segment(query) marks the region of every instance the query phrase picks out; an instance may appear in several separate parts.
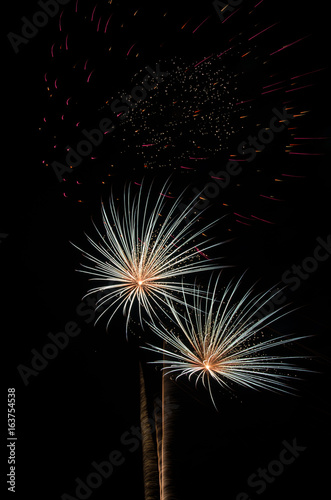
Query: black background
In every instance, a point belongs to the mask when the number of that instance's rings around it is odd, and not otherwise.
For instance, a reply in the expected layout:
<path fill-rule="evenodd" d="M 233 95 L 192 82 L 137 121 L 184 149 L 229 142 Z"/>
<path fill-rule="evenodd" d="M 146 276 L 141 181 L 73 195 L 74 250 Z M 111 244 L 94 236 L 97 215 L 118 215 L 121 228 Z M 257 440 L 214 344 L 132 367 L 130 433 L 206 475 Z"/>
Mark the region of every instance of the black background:
<path fill-rule="evenodd" d="M 57 17 L 16 55 L 5 36 L 9 31 L 19 32 L 21 16 L 33 16 L 38 4 L 30 1 L 9 3 L 3 6 L 2 108 L 1 233 L 9 235 L 1 240 L 2 324 L 4 386 L 1 399 L 5 401 L 6 387 L 16 387 L 17 407 L 17 498 L 60 499 L 64 492 L 75 496 L 75 478 L 85 479 L 93 470 L 91 462 L 106 460 L 111 450 L 119 449 L 126 461 L 92 494 L 90 498 L 143 498 L 141 447 L 132 454 L 121 442 L 121 436 L 133 426 L 139 426 L 139 380 L 138 351 L 134 343 L 125 341 L 123 318 L 119 314 L 106 333 L 103 322 L 94 326 L 76 312 L 87 287 L 86 277 L 76 272 L 82 257 L 68 242 L 83 243 L 83 232 L 91 229 L 90 217 L 98 218 L 101 194 L 106 194 L 111 182 L 101 187 L 98 174 L 88 170 L 81 193 L 72 181 L 69 198 L 63 196 L 63 184 L 58 182 L 52 170 L 41 165 L 47 147 L 38 131 L 46 106 L 42 80 L 49 61 L 49 48 L 56 36 Z M 330 406 L 329 401 L 329 348 L 330 264 L 328 260 L 288 298 L 305 307 L 279 323 L 277 329 L 314 336 L 299 344 L 298 351 L 314 358 L 309 367 L 319 372 L 307 375 L 299 386 L 300 397 L 281 396 L 240 391 L 234 396 L 219 394 L 219 413 L 214 409 L 203 391 L 194 392 L 187 383 L 174 387 L 174 398 L 177 406 L 173 432 L 172 469 L 174 499 L 220 498 L 233 499 L 244 490 L 254 499 L 322 498 L 329 489 L 328 464 Z M 330 176 L 327 155 L 330 144 L 328 140 L 318 149 L 326 155 L 307 158 L 302 168 L 307 176 L 304 180 L 287 184 L 283 192 L 286 201 L 273 214 L 277 223 L 273 226 L 237 227 L 230 218 L 228 224 L 235 238 L 225 253 L 227 264 L 235 263 L 238 271 L 249 267 L 248 281 L 261 278 L 263 285 L 270 286 L 280 280 L 283 272 L 312 254 L 318 237 L 326 238 L 330 231 Z M 289 34 L 285 42 L 312 34 L 295 53 L 295 65 L 308 68 L 327 67 L 329 57 L 328 14 L 326 2 L 315 4 L 295 0 L 270 2 L 270 9 L 264 6 L 266 18 L 276 16 L 284 22 Z M 211 2 L 166 2 L 159 6 L 150 6 L 150 33 L 141 28 L 139 35 L 147 47 L 161 29 L 154 19 L 155 10 L 168 11 L 174 25 L 193 17 L 196 26 L 210 14 L 213 29 L 202 31 L 196 46 L 178 39 L 172 43 L 165 27 L 163 37 L 167 40 L 169 53 L 190 57 L 207 55 L 210 47 L 218 43 L 217 24 L 223 29 Z M 47 342 L 47 334 L 61 332 L 69 321 L 76 321 L 82 331 L 57 357 L 25 386 L 17 370 L 19 364 L 30 365 L 33 347 L 40 351 Z M 284 441 L 294 441 L 307 449 L 260 495 L 247 485 L 247 477 L 279 457 Z M 306 123 L 306 134 L 330 137 L 328 86 L 328 74 L 326 70 L 306 97 L 311 114 Z M 246 179 L 242 190 L 229 189 L 223 201 L 233 199 L 238 209 L 254 203 L 256 184 Z M 138 178 L 129 167 L 116 174 L 114 182 Z M 124 67 L 113 86 L 121 88 L 129 73 L 136 69 Z M 123 13 L 142 6 L 148 11 L 148 3 L 122 2 Z M 278 163 L 276 143 L 266 157 L 272 170 Z M 222 205 L 217 200 L 207 215 L 222 215 Z M 292 72 L 293 59 L 284 57 L 282 70 Z M 191 182 L 203 188 L 204 174 L 200 172 Z M 6 423 L 4 418 L 1 434 L 3 447 L 6 439 Z M 149 57 L 161 57 L 157 49 L 150 48 Z M 280 39 L 268 41 L 274 48 L 283 44 Z M 159 377 L 158 372 L 148 368 L 148 377 Z M 95 96 L 91 95 L 89 110 L 93 108 Z M 95 123 L 91 114 L 90 128 Z M 91 92 L 98 92 L 96 83 Z"/>

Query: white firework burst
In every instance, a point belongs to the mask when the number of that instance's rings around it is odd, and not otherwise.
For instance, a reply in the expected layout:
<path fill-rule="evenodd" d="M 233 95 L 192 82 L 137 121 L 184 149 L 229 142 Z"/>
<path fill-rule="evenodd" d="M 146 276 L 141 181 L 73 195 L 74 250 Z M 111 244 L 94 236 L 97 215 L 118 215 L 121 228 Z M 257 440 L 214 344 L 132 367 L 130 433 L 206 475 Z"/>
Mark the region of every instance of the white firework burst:
<path fill-rule="evenodd" d="M 219 276 L 212 290 L 210 279 L 207 294 L 203 295 L 199 289 L 195 288 L 193 308 L 189 306 L 184 289 L 185 314 L 179 314 L 176 305 L 171 300 L 167 300 L 172 317 L 173 329 L 153 321 L 149 323 L 152 331 L 164 341 L 163 347 L 149 344 L 145 349 L 163 354 L 163 359 L 151 363 L 162 364 L 167 373 L 177 373 L 177 378 L 188 375 L 188 379 L 195 378 L 196 384 L 201 380 L 204 386 L 208 389 L 215 408 L 216 406 L 211 389 L 211 379 L 215 380 L 221 387 L 229 389 L 229 381 L 253 389 L 263 389 L 279 392 L 289 392 L 290 386 L 287 382 L 294 378 L 288 372 L 307 371 L 288 362 L 301 356 L 292 356 L 267 355 L 264 351 L 304 338 L 284 335 L 264 340 L 262 329 L 290 312 L 280 312 L 284 307 L 276 311 L 263 315 L 261 309 L 280 291 L 275 291 L 271 296 L 269 291 L 255 295 L 252 287 L 239 298 L 235 299 L 242 277 L 233 285 L 233 280 L 226 286 L 220 300 L 215 299 L 219 280 Z"/>
<path fill-rule="evenodd" d="M 166 299 L 182 303 L 181 294 L 184 289 L 186 294 L 192 293 L 193 284 L 181 285 L 182 278 L 200 272 L 225 267 L 208 258 L 205 252 L 222 243 L 210 244 L 211 239 L 202 236 L 215 222 L 205 225 L 201 223 L 199 212 L 192 215 L 197 197 L 180 213 L 181 197 L 172 203 L 171 207 L 166 206 L 166 193 L 170 185 L 166 181 L 155 203 L 150 202 L 152 186 L 145 192 L 141 184 L 138 195 L 133 196 L 130 187 L 124 191 L 121 211 L 117 210 L 113 195 L 109 201 L 109 216 L 102 203 L 102 217 L 105 234 L 94 225 L 99 237 L 99 243 L 87 235 L 87 239 L 96 251 L 96 255 L 86 252 L 75 245 L 95 266 L 83 265 L 81 271 L 92 275 L 91 279 L 101 281 L 100 285 L 90 290 L 85 296 L 102 291 L 104 296 L 98 300 L 96 309 L 106 306 L 96 321 L 106 314 L 110 314 L 107 324 L 107 328 L 117 310 L 123 307 L 123 314 L 127 314 L 126 332 L 134 303 L 138 304 L 140 321 L 142 325 L 142 309 L 150 317 L 156 313 L 155 306 L 166 306 Z"/>

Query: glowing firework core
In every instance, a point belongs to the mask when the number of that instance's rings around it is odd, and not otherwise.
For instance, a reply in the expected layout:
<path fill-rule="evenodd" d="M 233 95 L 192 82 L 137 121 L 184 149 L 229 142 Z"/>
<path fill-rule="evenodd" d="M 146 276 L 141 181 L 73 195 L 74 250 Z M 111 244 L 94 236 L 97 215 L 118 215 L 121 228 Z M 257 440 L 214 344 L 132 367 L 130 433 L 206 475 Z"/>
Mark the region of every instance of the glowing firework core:
<path fill-rule="evenodd" d="M 202 357 L 203 361 L 202 362 L 202 366 L 204 370 L 209 372 L 210 373 L 214 371 L 221 370 L 221 364 L 216 361 L 217 362 L 213 362 L 210 358 L 208 359 L 203 359 L 203 358 L 204 356 Z M 200 364 L 201 366 L 201 361 Z"/>

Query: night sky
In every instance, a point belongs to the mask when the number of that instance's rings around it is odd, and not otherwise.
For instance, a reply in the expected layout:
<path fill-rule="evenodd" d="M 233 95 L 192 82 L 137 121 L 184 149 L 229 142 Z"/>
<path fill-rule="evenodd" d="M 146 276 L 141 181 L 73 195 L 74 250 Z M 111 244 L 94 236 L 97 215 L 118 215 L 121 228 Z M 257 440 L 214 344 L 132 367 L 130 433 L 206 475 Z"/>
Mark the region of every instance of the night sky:
<path fill-rule="evenodd" d="M 120 199 L 125 185 L 155 182 L 155 193 L 169 176 L 173 184 L 168 194 L 176 198 L 186 187 L 185 202 L 210 183 L 224 171 L 229 160 L 238 161 L 240 175 L 232 177 L 226 188 L 218 187 L 216 195 L 200 194 L 205 202 L 204 223 L 223 218 L 209 233 L 217 241 L 230 240 L 212 253 L 223 252 L 224 282 L 246 271 L 244 282 L 248 287 L 256 282 L 258 291 L 284 284 L 284 275 L 293 277 L 284 293 L 295 312 L 272 325 L 274 334 L 292 333 L 308 337 L 290 346 L 293 354 L 308 357 L 302 364 L 312 370 L 295 383 L 298 397 L 235 388 L 234 393 L 215 391 L 219 412 L 214 409 L 207 392 L 184 379 L 169 381 L 169 439 L 171 495 L 163 500 L 211 499 L 240 500 L 307 499 L 320 498 L 329 490 L 328 450 L 330 446 L 329 355 L 330 257 L 318 262 L 313 270 L 299 279 L 291 266 L 300 266 L 324 241 L 330 255 L 330 174 L 329 25 L 326 4 L 301 1 L 243 0 L 234 14 L 223 24 L 211 1 L 118 2 L 71 0 L 30 39 L 14 48 L 7 33 L 22 34 L 23 16 L 30 20 L 40 9 L 36 1 L 7 3 L 3 6 L 2 111 L 3 125 L 0 235 L 4 376 L 2 396 L 9 386 L 16 391 L 16 497 L 54 500 L 78 498 L 105 499 L 144 499 L 142 452 L 140 433 L 139 362 L 143 364 L 149 402 L 161 397 L 161 371 L 148 363 L 154 356 L 141 350 L 144 334 L 138 324 L 132 324 L 127 342 L 124 316 L 118 312 L 106 332 L 106 320 L 96 323 L 95 300 L 82 300 L 90 285 L 86 275 L 77 272 L 84 258 L 70 242 L 87 249 L 85 233 L 93 234 L 92 221 L 101 222 L 100 205 L 113 193 Z M 157 68 L 172 75 L 147 92 L 147 97 L 123 118 L 111 105 L 142 82 L 148 68 Z M 249 159 L 237 147 L 270 123 L 276 109 L 281 111 L 285 105 L 294 116 L 286 127 Z M 114 129 L 71 170 L 66 163 L 67 148 L 75 148 L 105 117 L 113 121 Z M 76 493 L 77 479 L 84 481 L 111 453 L 116 464 L 111 475 L 84 497 Z M 67 344 L 36 370 L 22 376 L 22 366 L 31 370 L 32 358 L 63 331 L 71 334 Z M 279 466 L 283 450 L 297 443 L 293 462 Z M 257 479 L 259 468 L 269 469 L 269 480 Z M 3 421 L 2 444 L 6 449 L 7 430 Z M 8 472 L 6 451 L 4 469 Z M 66 168 L 59 173 L 59 163 Z"/>

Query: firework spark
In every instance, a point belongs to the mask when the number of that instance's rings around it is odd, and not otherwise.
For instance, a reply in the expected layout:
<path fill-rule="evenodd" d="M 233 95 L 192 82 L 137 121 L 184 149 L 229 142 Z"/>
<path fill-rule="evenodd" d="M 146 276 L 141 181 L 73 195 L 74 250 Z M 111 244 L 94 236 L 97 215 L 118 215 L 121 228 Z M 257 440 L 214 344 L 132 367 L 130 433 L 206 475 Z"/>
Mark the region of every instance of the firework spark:
<path fill-rule="evenodd" d="M 127 315 L 127 327 L 133 305 L 137 302 L 139 309 L 139 317 L 142 325 L 142 308 L 150 316 L 155 313 L 154 305 L 166 305 L 165 299 L 171 299 L 183 304 L 180 295 L 183 289 L 188 295 L 194 287 L 189 284 L 181 285 L 179 278 L 204 271 L 224 267 L 204 257 L 207 251 L 223 243 L 210 244 L 211 240 L 201 235 L 217 222 L 199 225 L 200 214 L 194 215 L 188 224 L 187 217 L 197 201 L 196 197 L 180 214 L 179 206 L 181 202 L 181 197 L 174 202 L 168 201 L 164 194 L 169 188 L 168 181 L 162 188 L 154 205 L 151 201 L 151 186 L 146 194 L 140 185 L 138 195 L 133 197 L 130 186 L 124 193 L 121 217 L 115 206 L 114 198 L 110 197 L 110 217 L 102 204 L 102 216 L 105 235 L 94 225 L 102 242 L 97 242 L 87 235 L 88 240 L 100 256 L 95 256 L 80 249 L 87 258 L 94 263 L 93 267 L 85 265 L 82 271 L 92 275 L 92 280 L 97 280 L 103 283 L 89 291 L 87 295 L 101 291 L 105 294 L 97 303 L 97 309 L 106 306 L 98 318 L 111 311 L 107 327 L 117 310 L 123 307 L 123 313 Z M 173 204 L 168 208 L 169 203 Z"/>
<path fill-rule="evenodd" d="M 166 342 L 167 346 L 161 347 L 150 345 L 144 348 L 162 354 L 164 359 L 151 363 L 162 364 L 167 373 L 178 373 L 177 378 L 188 375 L 188 379 L 195 378 L 196 384 L 201 380 L 205 388 L 208 388 L 213 403 L 216 408 L 211 388 L 211 379 L 215 380 L 221 387 L 229 389 L 233 382 L 247 388 L 256 389 L 264 389 L 277 392 L 289 392 L 290 388 L 287 382 L 295 377 L 288 374 L 289 371 L 301 371 L 305 370 L 288 362 L 296 356 L 265 355 L 264 351 L 292 342 L 301 338 L 284 335 L 264 340 L 262 329 L 289 312 L 276 311 L 264 315 L 260 312 L 268 301 L 280 291 L 276 291 L 270 298 L 269 291 L 255 295 L 252 287 L 238 299 L 236 296 L 242 277 L 234 285 L 232 280 L 225 288 L 220 301 L 216 300 L 216 294 L 219 278 L 218 278 L 212 291 L 210 280 L 207 293 L 203 296 L 197 287 L 193 296 L 195 306 L 190 309 L 183 290 L 186 311 L 184 315 L 178 313 L 178 306 L 167 299 L 175 327 L 171 330 L 154 322 L 149 323 L 151 330 Z"/>
<path fill-rule="evenodd" d="M 122 152 L 132 151 L 148 166 L 166 167 L 192 159 L 205 159 L 223 150 L 232 136 L 240 127 L 236 119 L 240 112 L 238 105 L 237 88 L 234 75 L 224 69 L 223 64 L 216 55 L 212 54 L 197 62 L 186 63 L 179 59 L 169 61 L 166 67 L 169 73 L 163 84 L 150 91 L 148 98 L 131 110 L 128 119 L 122 124 L 115 136 Z M 135 77 L 135 82 L 143 78 L 140 71 Z"/>

